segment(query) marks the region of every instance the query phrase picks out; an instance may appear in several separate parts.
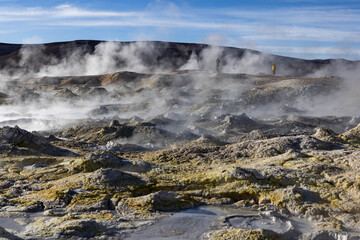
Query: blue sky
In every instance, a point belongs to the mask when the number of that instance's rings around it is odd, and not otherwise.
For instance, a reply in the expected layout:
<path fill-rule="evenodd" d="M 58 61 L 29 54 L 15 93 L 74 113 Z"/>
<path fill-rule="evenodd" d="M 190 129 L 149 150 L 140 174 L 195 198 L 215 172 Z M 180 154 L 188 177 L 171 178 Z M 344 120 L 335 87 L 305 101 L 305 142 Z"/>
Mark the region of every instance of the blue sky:
<path fill-rule="evenodd" d="M 317 58 L 335 58 L 360 59 L 360 0 L 333 1 L 329 0 L 287 0 L 283 1 L 265 0 L 242 1 L 238 0 L 201 0 L 197 1 L 183 0 L 157 0 L 147 1 L 143 0 L 121 1 L 117 0 L 101 1 L 80 0 L 72 1 L 50 0 L 0 0 L 0 42 L 15 43 L 38 43 L 84 39 L 128 41 L 143 40 L 206 43 L 254 49 L 276 54 L 310 59 Z"/>

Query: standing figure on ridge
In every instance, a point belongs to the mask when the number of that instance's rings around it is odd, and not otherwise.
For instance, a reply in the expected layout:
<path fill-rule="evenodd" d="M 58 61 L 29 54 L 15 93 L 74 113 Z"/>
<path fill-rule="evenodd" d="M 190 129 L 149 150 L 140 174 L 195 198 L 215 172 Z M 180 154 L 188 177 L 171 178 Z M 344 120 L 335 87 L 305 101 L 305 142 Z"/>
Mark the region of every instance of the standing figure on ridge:
<path fill-rule="evenodd" d="M 219 73 L 220 73 L 220 65 L 221 61 L 220 58 L 217 58 L 216 63 L 216 72 Z"/>
<path fill-rule="evenodd" d="M 276 65 L 274 62 L 272 65 L 272 70 L 274 76 L 276 72 Z"/>

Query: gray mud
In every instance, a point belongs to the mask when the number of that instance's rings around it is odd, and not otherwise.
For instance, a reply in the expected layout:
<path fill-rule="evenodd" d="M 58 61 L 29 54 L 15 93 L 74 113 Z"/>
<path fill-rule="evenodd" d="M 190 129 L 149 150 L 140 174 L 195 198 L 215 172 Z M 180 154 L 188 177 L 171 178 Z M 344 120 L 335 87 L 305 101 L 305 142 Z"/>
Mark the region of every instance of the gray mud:
<path fill-rule="evenodd" d="M 245 229 L 262 229 L 271 230 L 280 234 L 285 233 L 290 230 L 291 230 L 292 226 L 290 221 L 284 221 L 280 219 L 273 217 L 267 218 L 263 218 L 255 216 L 235 216 L 229 219 L 230 224 L 234 227 L 236 228 Z"/>
<path fill-rule="evenodd" d="M 140 239 L 175 239 L 199 239 L 203 233 L 211 230 L 211 225 L 212 223 L 218 215 L 216 207 L 199 207 L 201 208 L 191 209 L 176 213 L 169 217 L 163 219 L 155 223 L 149 227 L 141 230 L 132 234 L 125 239 L 131 240 Z"/>
<path fill-rule="evenodd" d="M 6 217 L 0 217 L 0 226 L 4 227 L 5 229 L 17 232 L 21 232 L 26 229 L 25 228 L 25 227 L 17 222 L 12 218 Z"/>
<path fill-rule="evenodd" d="M 23 216 L 16 216 L 16 213 L 13 217 L 10 213 L 9 216 L 0 217 L 0 226 L 4 228 L 9 231 L 12 231 L 17 233 L 21 233 L 25 230 L 28 223 L 33 222 L 36 218 L 41 217 L 43 216 L 43 212 L 36 212 L 32 213 L 27 213 Z"/>
<path fill-rule="evenodd" d="M 296 236 L 303 234 L 310 230 L 312 223 L 305 220 L 287 218 L 278 214 L 270 212 L 260 212 L 250 208 L 235 208 L 232 206 L 200 206 L 202 207 L 187 210 L 175 213 L 170 217 L 166 217 L 148 227 L 139 230 L 124 238 L 128 240 L 143 239 L 166 239 L 170 240 L 191 239 L 201 239 L 204 233 L 211 231 L 220 229 L 222 227 L 232 227 L 240 229 L 258 229 L 271 230 L 281 235 Z"/>

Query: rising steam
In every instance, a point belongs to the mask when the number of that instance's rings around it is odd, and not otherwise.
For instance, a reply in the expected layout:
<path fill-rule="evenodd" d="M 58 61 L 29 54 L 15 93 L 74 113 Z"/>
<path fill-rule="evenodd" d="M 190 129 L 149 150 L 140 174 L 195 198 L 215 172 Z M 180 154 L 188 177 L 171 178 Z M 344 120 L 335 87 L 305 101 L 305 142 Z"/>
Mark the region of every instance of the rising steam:
<path fill-rule="evenodd" d="M 299 60 L 293 60 L 255 51 L 239 51 L 214 45 L 206 46 L 196 51 L 186 52 L 176 60 L 172 59 L 159 60 L 168 44 L 162 43 L 162 48 L 151 42 L 136 42 L 125 44 L 118 42 L 105 42 L 97 44 L 92 52 L 82 48 L 65 48 L 59 53 L 60 57 L 48 54 L 44 45 L 24 45 L 19 52 L 19 61 L 8 62 L 10 67 L 1 70 L 0 76 L 3 80 L 0 86 L 0 91 L 10 95 L 12 100 L 10 104 L 0 106 L 0 125 L 18 125 L 30 130 L 44 130 L 62 126 L 70 120 L 89 118 L 88 112 L 105 104 L 121 104 L 125 106 L 138 106 L 116 114 L 121 118 L 131 118 L 135 116 L 148 120 L 160 115 L 186 121 L 183 127 L 176 126 L 176 131 L 204 117 L 213 118 L 222 114 L 240 114 L 244 112 L 251 116 L 259 118 L 280 117 L 279 109 L 287 105 L 302 110 L 308 115 L 317 116 L 334 115 L 341 116 L 345 115 L 356 116 L 360 113 L 359 100 L 359 70 L 355 67 L 349 67 L 348 63 L 339 61 L 321 68 L 308 70 L 308 66 Z M 59 89 L 44 90 L 34 85 L 32 91 L 41 97 L 15 102 L 19 91 L 26 95 L 25 89 L 11 87 L 11 82 L 26 83 L 32 79 L 48 76 L 81 76 L 106 74 L 127 71 L 150 74 L 140 81 L 124 83 L 120 86 L 104 86 L 108 94 L 84 98 L 62 99 L 53 97 Z M 244 74 L 267 76 L 271 71 L 272 62 L 277 62 L 279 75 L 291 85 L 292 76 L 298 74 L 299 70 L 307 68 L 307 78 L 317 81 L 315 77 L 336 76 L 341 79 L 341 85 L 335 85 L 334 90 L 310 97 L 301 95 L 293 98 L 278 96 L 275 101 L 253 104 L 246 102 L 245 95 L 255 87 L 254 82 L 255 77 Z M 222 73 L 216 75 L 216 63 L 219 58 Z M 191 70 L 173 75 L 174 70 Z M 28 119 L 28 121 L 15 121 L 20 119 Z M 332 81 L 338 78 L 327 78 Z M 268 80 L 273 78 L 270 74 Z M 203 107 L 194 108 L 195 105 Z"/>

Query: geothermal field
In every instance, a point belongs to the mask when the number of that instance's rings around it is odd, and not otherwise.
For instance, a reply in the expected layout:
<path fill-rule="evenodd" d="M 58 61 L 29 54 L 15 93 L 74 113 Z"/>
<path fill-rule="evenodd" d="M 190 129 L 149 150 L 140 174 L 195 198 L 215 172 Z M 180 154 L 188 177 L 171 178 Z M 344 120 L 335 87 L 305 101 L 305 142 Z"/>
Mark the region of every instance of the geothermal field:
<path fill-rule="evenodd" d="M 273 55 L 246 49 L 185 43 L 72 41 L 39 45 L 0 44 L 0 237 L 7 239 L 245 239 L 360 240 L 360 62 L 341 59 L 317 60 L 306 60 Z M 276 75 L 272 74 L 272 63 L 277 65 Z"/>

